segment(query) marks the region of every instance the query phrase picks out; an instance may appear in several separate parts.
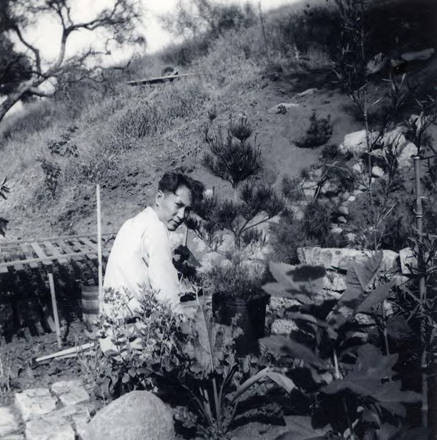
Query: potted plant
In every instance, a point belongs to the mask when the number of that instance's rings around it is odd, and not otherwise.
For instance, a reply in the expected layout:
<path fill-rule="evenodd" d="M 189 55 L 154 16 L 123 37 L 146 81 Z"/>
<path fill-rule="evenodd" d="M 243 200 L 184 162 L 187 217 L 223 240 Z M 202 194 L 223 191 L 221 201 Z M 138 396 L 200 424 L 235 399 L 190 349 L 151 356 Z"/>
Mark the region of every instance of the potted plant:
<path fill-rule="evenodd" d="M 211 128 L 204 136 L 210 150 L 205 154 L 204 164 L 212 173 L 226 181 L 232 186 L 233 193 L 231 198 L 220 198 L 214 195 L 204 198 L 200 206 L 195 208 L 200 219 L 192 221 L 189 225 L 207 245 L 211 251 L 220 257 L 204 274 L 204 280 L 208 290 L 212 293 L 214 318 L 218 322 L 229 326 L 234 318 L 244 331 L 237 342 L 237 351 L 242 355 L 257 348 L 256 339 L 264 335 L 265 311 L 268 297 L 261 289 L 266 273 L 266 256 L 268 252 L 266 233 L 261 227 L 282 211 L 285 205 L 271 187 L 263 183 L 256 175 L 261 168 L 260 150 L 255 143 L 250 141 L 252 130 L 246 117 L 242 116 L 236 121 L 230 120 L 226 137 L 221 127 L 216 135 Z"/>

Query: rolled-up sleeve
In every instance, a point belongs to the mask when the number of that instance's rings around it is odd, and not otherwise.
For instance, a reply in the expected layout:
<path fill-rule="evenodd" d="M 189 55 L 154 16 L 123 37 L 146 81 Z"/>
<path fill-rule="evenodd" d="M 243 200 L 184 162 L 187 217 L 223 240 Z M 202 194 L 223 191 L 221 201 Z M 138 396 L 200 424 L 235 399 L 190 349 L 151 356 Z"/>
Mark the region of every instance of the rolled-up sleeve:
<path fill-rule="evenodd" d="M 172 256 L 168 232 L 165 227 L 161 222 L 153 223 L 142 235 L 144 261 L 148 268 L 148 272 L 150 287 L 154 290 L 161 301 L 167 302 L 174 307 L 179 303 L 179 293 L 180 287 L 177 272 L 172 261 Z"/>

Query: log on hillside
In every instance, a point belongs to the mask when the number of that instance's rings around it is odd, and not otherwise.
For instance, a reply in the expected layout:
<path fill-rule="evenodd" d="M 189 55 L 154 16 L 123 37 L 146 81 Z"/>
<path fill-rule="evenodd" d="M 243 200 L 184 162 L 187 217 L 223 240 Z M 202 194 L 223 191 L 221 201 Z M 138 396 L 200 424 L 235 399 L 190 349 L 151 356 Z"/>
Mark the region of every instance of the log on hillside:
<path fill-rule="evenodd" d="M 129 85 L 135 86 L 148 84 L 152 84 L 163 83 L 168 81 L 172 81 L 179 78 L 183 78 L 186 77 L 200 75 L 197 73 L 189 73 L 185 74 L 180 74 L 164 76 L 156 77 L 149 78 L 145 79 L 129 81 L 126 83 Z"/>

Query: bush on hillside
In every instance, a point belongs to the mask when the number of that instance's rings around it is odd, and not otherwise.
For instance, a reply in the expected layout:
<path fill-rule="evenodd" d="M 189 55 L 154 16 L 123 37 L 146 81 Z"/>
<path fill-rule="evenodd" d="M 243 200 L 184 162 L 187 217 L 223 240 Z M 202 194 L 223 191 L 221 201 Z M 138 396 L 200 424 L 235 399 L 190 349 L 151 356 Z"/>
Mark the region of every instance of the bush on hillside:
<path fill-rule="evenodd" d="M 326 118 L 320 117 L 319 119 L 314 111 L 310 118 L 310 125 L 304 137 L 294 142 L 300 148 L 315 148 L 325 144 L 330 138 L 332 134 L 333 130 L 332 124 L 330 118 L 330 114 Z"/>

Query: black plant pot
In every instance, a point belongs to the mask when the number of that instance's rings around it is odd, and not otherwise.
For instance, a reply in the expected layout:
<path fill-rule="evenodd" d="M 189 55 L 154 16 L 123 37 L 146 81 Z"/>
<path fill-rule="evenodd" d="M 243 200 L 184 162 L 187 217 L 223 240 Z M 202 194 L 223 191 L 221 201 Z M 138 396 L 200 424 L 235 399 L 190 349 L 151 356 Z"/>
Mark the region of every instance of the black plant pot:
<path fill-rule="evenodd" d="M 261 294 L 249 299 L 234 297 L 224 294 L 214 294 L 212 300 L 214 320 L 220 324 L 230 326 L 234 319 L 237 326 L 241 328 L 243 332 L 235 341 L 237 355 L 242 356 L 251 353 L 258 353 L 258 339 L 265 336 L 264 330 L 265 326 L 266 308 L 269 299 L 269 295 Z"/>

